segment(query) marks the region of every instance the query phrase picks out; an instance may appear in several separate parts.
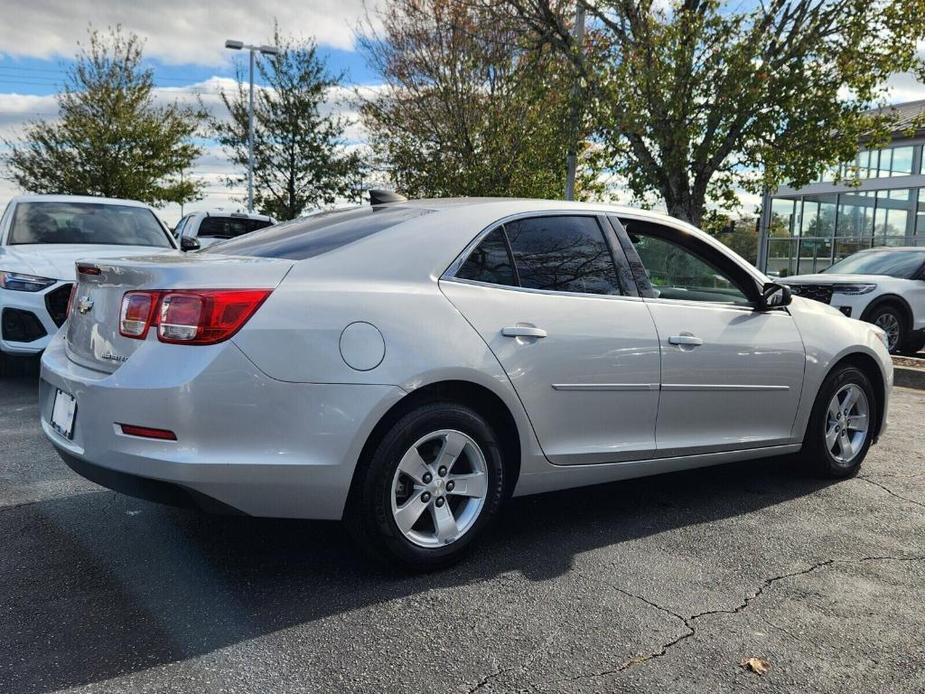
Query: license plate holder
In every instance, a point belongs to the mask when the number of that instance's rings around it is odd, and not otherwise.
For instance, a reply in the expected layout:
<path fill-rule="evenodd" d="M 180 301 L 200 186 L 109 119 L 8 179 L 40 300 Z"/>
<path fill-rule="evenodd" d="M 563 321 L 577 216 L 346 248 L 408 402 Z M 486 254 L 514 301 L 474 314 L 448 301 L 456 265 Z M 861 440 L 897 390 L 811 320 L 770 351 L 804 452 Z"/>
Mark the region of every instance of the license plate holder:
<path fill-rule="evenodd" d="M 76 398 L 68 393 L 59 389 L 56 389 L 50 423 L 53 429 L 63 436 L 68 439 L 72 439 L 77 407 Z"/>

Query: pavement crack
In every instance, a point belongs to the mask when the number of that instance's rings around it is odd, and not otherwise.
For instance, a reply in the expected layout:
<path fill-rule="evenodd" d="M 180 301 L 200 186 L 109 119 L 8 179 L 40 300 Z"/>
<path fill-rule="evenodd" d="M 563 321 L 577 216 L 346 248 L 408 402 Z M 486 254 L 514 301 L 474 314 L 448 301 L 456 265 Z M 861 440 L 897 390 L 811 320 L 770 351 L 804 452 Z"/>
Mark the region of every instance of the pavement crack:
<path fill-rule="evenodd" d="M 857 479 L 877 487 L 894 497 L 915 505 L 921 508 L 925 509 L 925 503 L 910 498 L 902 495 L 894 491 L 885 485 L 872 479 L 872 478 L 865 476 L 857 476 Z"/>
<path fill-rule="evenodd" d="M 622 594 L 640 601 L 651 607 L 677 619 L 684 625 L 685 631 L 648 653 L 637 655 L 614 667 L 561 680 L 556 682 L 572 682 L 588 679 L 593 679 L 620 673 L 645 663 L 665 656 L 674 647 L 697 634 L 696 622 L 701 619 L 720 614 L 735 615 L 745 610 L 756 600 L 779 581 L 809 574 L 837 564 L 853 564 L 877 561 L 924 561 L 925 556 L 866 556 L 853 559 L 827 559 L 816 562 L 802 569 L 776 575 L 763 579 L 757 588 L 749 594 L 737 605 L 731 608 L 708 610 L 685 616 L 646 597 L 618 587 L 600 579 L 592 579 Z M 788 633 L 792 638 L 799 638 L 781 627 L 772 624 L 770 625 Z"/>

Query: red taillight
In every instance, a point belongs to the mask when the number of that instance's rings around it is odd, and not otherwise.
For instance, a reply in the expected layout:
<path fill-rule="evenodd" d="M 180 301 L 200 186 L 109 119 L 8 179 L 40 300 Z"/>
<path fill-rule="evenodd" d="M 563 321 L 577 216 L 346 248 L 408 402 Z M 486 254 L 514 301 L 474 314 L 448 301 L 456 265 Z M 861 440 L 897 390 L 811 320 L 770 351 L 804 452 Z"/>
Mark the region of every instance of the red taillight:
<path fill-rule="evenodd" d="M 177 439 L 176 434 L 169 430 L 125 424 L 119 424 L 123 434 L 140 437 L 147 438 L 176 441 Z"/>
<path fill-rule="evenodd" d="M 120 332 L 122 336 L 138 339 L 144 339 L 154 318 L 159 292 L 147 291 L 135 291 L 126 293 L 123 297 L 120 316 Z"/>
<path fill-rule="evenodd" d="M 218 343 L 232 337 L 255 312 L 272 291 L 265 289 L 247 290 L 227 289 L 208 289 L 210 290 L 152 291 L 127 292 L 123 298 L 120 325 L 120 335 L 137 339 L 144 339 L 150 327 L 156 326 L 159 340 L 166 343 L 205 345 Z"/>

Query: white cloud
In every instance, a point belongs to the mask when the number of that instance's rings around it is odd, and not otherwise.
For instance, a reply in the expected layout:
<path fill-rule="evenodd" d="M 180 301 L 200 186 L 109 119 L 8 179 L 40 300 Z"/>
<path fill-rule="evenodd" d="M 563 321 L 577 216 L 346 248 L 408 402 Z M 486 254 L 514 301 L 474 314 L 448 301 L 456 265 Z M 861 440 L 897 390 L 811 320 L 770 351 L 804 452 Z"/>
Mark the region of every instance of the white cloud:
<path fill-rule="evenodd" d="M 85 40 L 85 29 L 91 21 L 96 28 L 119 24 L 147 39 L 145 55 L 172 64 L 222 65 L 229 60 L 231 52 L 223 48 L 225 39 L 234 38 L 254 43 L 267 42 L 272 35 L 275 18 L 284 33 L 300 36 L 314 36 L 319 43 L 335 48 L 352 49 L 354 45 L 354 30 L 365 15 L 363 0 L 264 0 L 260 3 L 249 0 L 160 0 L 155 4 L 133 0 L 95 0 L 91 3 L 71 0 L 1 0 L 4 21 L 0 23 L 0 55 L 42 58 L 73 56 L 76 40 Z"/>

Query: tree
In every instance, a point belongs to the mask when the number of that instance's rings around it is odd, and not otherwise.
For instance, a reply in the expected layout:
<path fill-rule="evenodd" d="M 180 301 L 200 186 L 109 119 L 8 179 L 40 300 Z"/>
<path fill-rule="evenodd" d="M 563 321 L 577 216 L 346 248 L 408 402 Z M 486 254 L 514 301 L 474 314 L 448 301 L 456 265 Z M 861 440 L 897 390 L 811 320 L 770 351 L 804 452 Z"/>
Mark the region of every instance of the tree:
<path fill-rule="evenodd" d="M 633 193 L 640 197 L 653 192 L 660 195 L 672 215 L 699 225 L 708 198 L 730 209 L 737 204 L 737 190 L 755 192 L 787 182 L 799 187 L 816 178 L 828 166 L 853 159 L 859 139 L 883 142 L 890 130 L 890 114 L 866 114 L 866 108 L 885 99 L 885 80 L 895 72 L 924 70 L 916 54 L 916 40 L 924 35 L 925 0 L 760 0 L 748 3 L 713 0 L 675 0 L 667 4 L 650 0 L 580 0 L 589 16 L 589 40 L 583 52 L 573 42 L 570 21 L 575 5 L 564 0 L 505 0 L 506 9 L 539 44 L 553 46 L 570 59 L 584 83 L 608 165 L 624 177 Z"/>
<path fill-rule="evenodd" d="M 561 197 L 564 189 L 571 70 L 567 61 L 547 47 L 530 48 L 509 21 L 499 21 L 493 13 L 473 6 L 472 0 L 394 0 L 378 17 L 380 30 L 369 26 L 359 42 L 371 67 L 378 73 L 385 85 L 361 103 L 361 115 L 375 155 L 400 192 L 416 196 L 494 196 Z M 594 182 L 586 166 L 579 184 L 580 195 L 594 193 Z"/>
<path fill-rule="evenodd" d="M 265 86 L 256 89 L 254 102 L 255 133 L 254 144 L 254 200 L 256 208 L 279 219 L 293 219 L 306 209 L 330 204 L 341 198 L 358 198 L 363 168 L 359 155 L 345 149 L 344 132 L 349 122 L 341 116 L 321 114 L 326 103 L 341 87 L 342 76 L 329 74 L 311 39 L 302 41 L 281 36 L 277 27 L 273 40 L 281 52 L 268 58 L 262 57 L 257 61 L 257 74 Z M 222 92 L 221 97 L 230 117 L 226 120 L 215 119 L 212 124 L 217 141 L 223 145 L 234 163 L 241 167 L 248 165 L 248 87 L 243 70 L 238 68 L 236 90 L 230 94 Z M 244 175 L 229 179 L 229 185 L 240 185 L 245 179 Z"/>
<path fill-rule="evenodd" d="M 37 121 L 29 124 L 20 143 L 5 141 L 10 150 L 6 158 L 8 177 L 25 190 L 38 193 L 84 194 L 134 199 L 157 205 L 171 202 L 182 203 L 199 198 L 200 183 L 183 176 L 201 151 L 192 141 L 202 117 L 198 110 L 176 104 L 155 105 L 153 71 L 142 68 L 142 41 L 134 34 L 126 34 L 118 26 L 105 34 L 90 30 L 88 47 L 80 49 L 62 92 L 56 95 L 60 118 L 56 121 Z"/>

